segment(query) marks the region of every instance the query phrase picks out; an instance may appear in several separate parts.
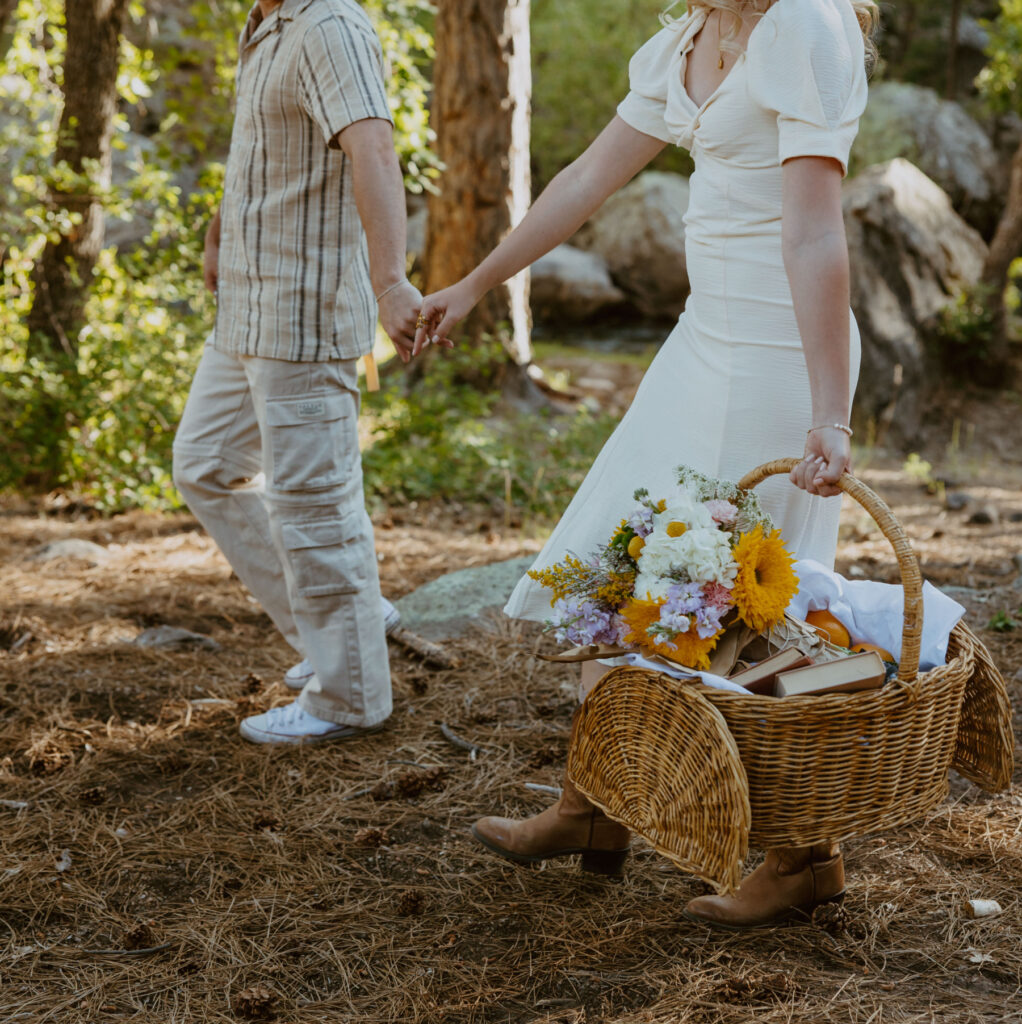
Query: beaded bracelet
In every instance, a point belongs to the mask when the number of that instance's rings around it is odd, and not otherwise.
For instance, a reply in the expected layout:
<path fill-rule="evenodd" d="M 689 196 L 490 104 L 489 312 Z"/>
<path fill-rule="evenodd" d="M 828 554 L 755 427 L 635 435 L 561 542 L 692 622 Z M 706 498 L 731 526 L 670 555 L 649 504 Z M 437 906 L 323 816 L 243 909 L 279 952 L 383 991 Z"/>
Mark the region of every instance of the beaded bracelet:
<path fill-rule="evenodd" d="M 403 284 L 407 282 L 407 278 L 402 278 L 387 288 L 378 295 L 376 297 L 376 301 L 378 302 L 390 292 Z"/>
<path fill-rule="evenodd" d="M 845 433 L 850 437 L 853 436 L 853 431 L 851 427 L 847 425 L 839 423 L 834 423 L 832 424 L 824 424 L 811 427 L 807 431 L 807 435 L 815 430 L 830 428 L 839 430 Z"/>

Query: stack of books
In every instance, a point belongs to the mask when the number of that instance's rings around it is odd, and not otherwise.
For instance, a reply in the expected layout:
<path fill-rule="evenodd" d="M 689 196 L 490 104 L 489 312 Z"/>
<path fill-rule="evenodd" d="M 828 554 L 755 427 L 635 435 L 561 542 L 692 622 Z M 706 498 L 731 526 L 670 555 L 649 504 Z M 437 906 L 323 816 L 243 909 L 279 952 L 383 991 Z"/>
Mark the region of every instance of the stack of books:
<path fill-rule="evenodd" d="M 742 671 L 731 676 L 731 681 L 743 686 L 752 693 L 779 697 L 840 692 L 857 692 L 881 688 L 885 680 L 886 668 L 879 655 L 872 651 L 847 656 L 816 664 L 807 656 L 795 648 L 787 648 Z"/>

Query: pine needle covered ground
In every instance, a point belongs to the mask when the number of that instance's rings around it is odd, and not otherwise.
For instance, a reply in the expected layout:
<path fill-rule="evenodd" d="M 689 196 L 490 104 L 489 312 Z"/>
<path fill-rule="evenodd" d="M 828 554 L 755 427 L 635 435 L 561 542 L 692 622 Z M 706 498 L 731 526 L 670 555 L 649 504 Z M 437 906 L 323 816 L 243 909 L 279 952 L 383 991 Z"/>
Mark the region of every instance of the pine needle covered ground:
<path fill-rule="evenodd" d="M 582 877 L 574 863 L 516 870 L 474 844 L 466 830 L 481 813 L 533 813 L 552 799 L 524 784 L 558 785 L 574 698 L 573 671 L 530 656 L 548 643 L 536 631 L 493 619 L 453 646 L 463 666 L 436 672 L 392 647 L 397 707 L 385 732 L 360 742 L 285 750 L 251 746 L 237 735 L 238 718 L 291 698 L 278 680 L 293 658 L 208 540 L 188 517 L 123 516 L 110 520 L 78 520 L 10 509 L 0 520 L 0 985 L 0 1021 L 38 1024 L 129 1021 L 150 1024 L 276 1020 L 286 1024 L 369 1022 L 607 1022 L 954 1022 L 1022 1021 L 1022 790 L 991 797 L 954 778 L 951 799 L 924 823 L 847 845 L 850 890 L 843 911 L 808 925 L 744 935 L 721 935 L 681 919 L 680 908 L 704 887 L 640 844 L 622 881 Z M 1022 628 L 986 629 L 996 613 L 1013 622 L 1022 592 L 1012 561 L 1020 531 L 1007 517 L 1022 507 L 1018 487 L 969 485 L 975 499 L 998 507 L 1002 525 L 970 526 L 893 469 L 865 473 L 905 521 L 929 577 L 954 590 L 1010 680 L 1022 666 Z M 377 536 L 385 589 L 392 598 L 445 571 L 525 553 L 538 546 L 480 512 L 422 507 L 382 515 Z M 895 578 L 885 542 L 854 509 L 847 510 L 841 569 L 875 578 Z M 220 651 L 158 652 L 122 642 L 156 623 L 210 634 Z M 108 550 L 99 563 L 30 560 L 39 545 L 66 536 L 98 541 Z M 962 911 L 967 898 L 997 899 L 1004 914 L 973 922 Z M 439 723 L 483 748 L 474 759 L 444 739 Z M 1018 709 L 1022 699 L 1018 680 L 1009 684 Z"/>

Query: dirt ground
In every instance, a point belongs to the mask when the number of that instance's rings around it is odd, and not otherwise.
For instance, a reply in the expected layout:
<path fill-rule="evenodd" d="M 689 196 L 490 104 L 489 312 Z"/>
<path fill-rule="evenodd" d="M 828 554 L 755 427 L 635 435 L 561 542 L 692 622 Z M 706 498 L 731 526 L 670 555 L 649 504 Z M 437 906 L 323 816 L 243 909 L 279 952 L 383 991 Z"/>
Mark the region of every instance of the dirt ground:
<path fill-rule="evenodd" d="M 948 802 L 912 827 L 846 844 L 849 887 L 844 920 L 747 934 L 715 934 L 680 917 L 685 901 L 705 889 L 640 842 L 621 881 L 584 876 L 572 862 L 518 870 L 473 843 L 467 828 L 481 813 L 534 813 L 552 798 L 524 784 L 558 785 L 573 702 L 573 671 L 532 657 L 549 643 L 533 629 L 488 619 L 473 637 L 450 645 L 462 667 L 439 672 L 392 645 L 396 709 L 384 733 L 348 744 L 282 750 L 249 745 L 236 732 L 239 718 L 291 698 L 279 679 L 295 658 L 191 517 L 132 514 L 101 521 L 10 506 L 0 512 L 0 985 L 0 1021 L 36 1024 L 127 1021 L 166 1024 L 272 1019 L 288 1024 L 366 1022 L 607 1022 L 1022 1022 L 1022 789 L 990 796 L 955 776 Z M 906 526 L 928 578 L 952 591 L 1005 673 L 1022 730 L 1022 627 L 995 632 L 987 623 L 1021 618 L 1021 504 L 1020 469 L 961 459 L 953 483 L 928 494 L 892 457 L 860 455 L 860 474 L 886 498 Z M 377 534 L 383 589 L 393 598 L 444 572 L 536 551 L 540 541 L 506 529 L 499 511 L 422 506 L 380 513 Z M 839 569 L 853 576 L 896 579 L 891 550 L 863 513 L 845 509 Z M 157 623 L 208 633 L 221 646 L 217 652 L 164 652 L 131 646 L 124 640 Z M 31 555 L 48 541 L 72 537 L 96 541 L 108 551 L 98 565 L 79 560 L 35 561 Z M 967 898 L 997 899 L 1002 915 L 973 922 L 961 909 Z M 474 759 L 445 740 L 440 723 L 485 748 Z M 966 522 L 982 505 L 996 509 L 997 524 Z M 947 493 L 972 495 L 963 512 L 944 508 Z"/>

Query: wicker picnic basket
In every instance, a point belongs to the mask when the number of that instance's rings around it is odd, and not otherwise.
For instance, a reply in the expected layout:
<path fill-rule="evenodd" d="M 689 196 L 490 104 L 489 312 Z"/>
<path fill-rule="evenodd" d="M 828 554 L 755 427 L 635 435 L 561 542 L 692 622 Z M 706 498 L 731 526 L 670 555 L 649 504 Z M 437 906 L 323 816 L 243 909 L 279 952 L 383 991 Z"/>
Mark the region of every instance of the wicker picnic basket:
<path fill-rule="evenodd" d="M 904 531 L 886 504 L 860 481 L 846 474 L 838 484 L 870 513 L 895 549 L 904 588 L 903 644 L 897 679 L 880 690 L 860 693 L 777 698 L 740 695 L 640 668 L 618 667 L 605 676 L 583 704 L 568 762 L 568 775 L 589 798 L 683 868 L 727 892 L 737 885 L 749 846 L 761 848 L 839 840 L 895 827 L 922 817 L 947 797 L 950 767 L 991 792 L 1006 788 L 1011 780 L 1013 745 L 1006 685 L 980 641 L 961 622 L 950 635 L 946 664 L 918 673 L 923 609 L 921 571 Z M 787 473 L 799 460 L 785 459 L 761 465 L 739 482 L 747 490 L 773 474 Z"/>

